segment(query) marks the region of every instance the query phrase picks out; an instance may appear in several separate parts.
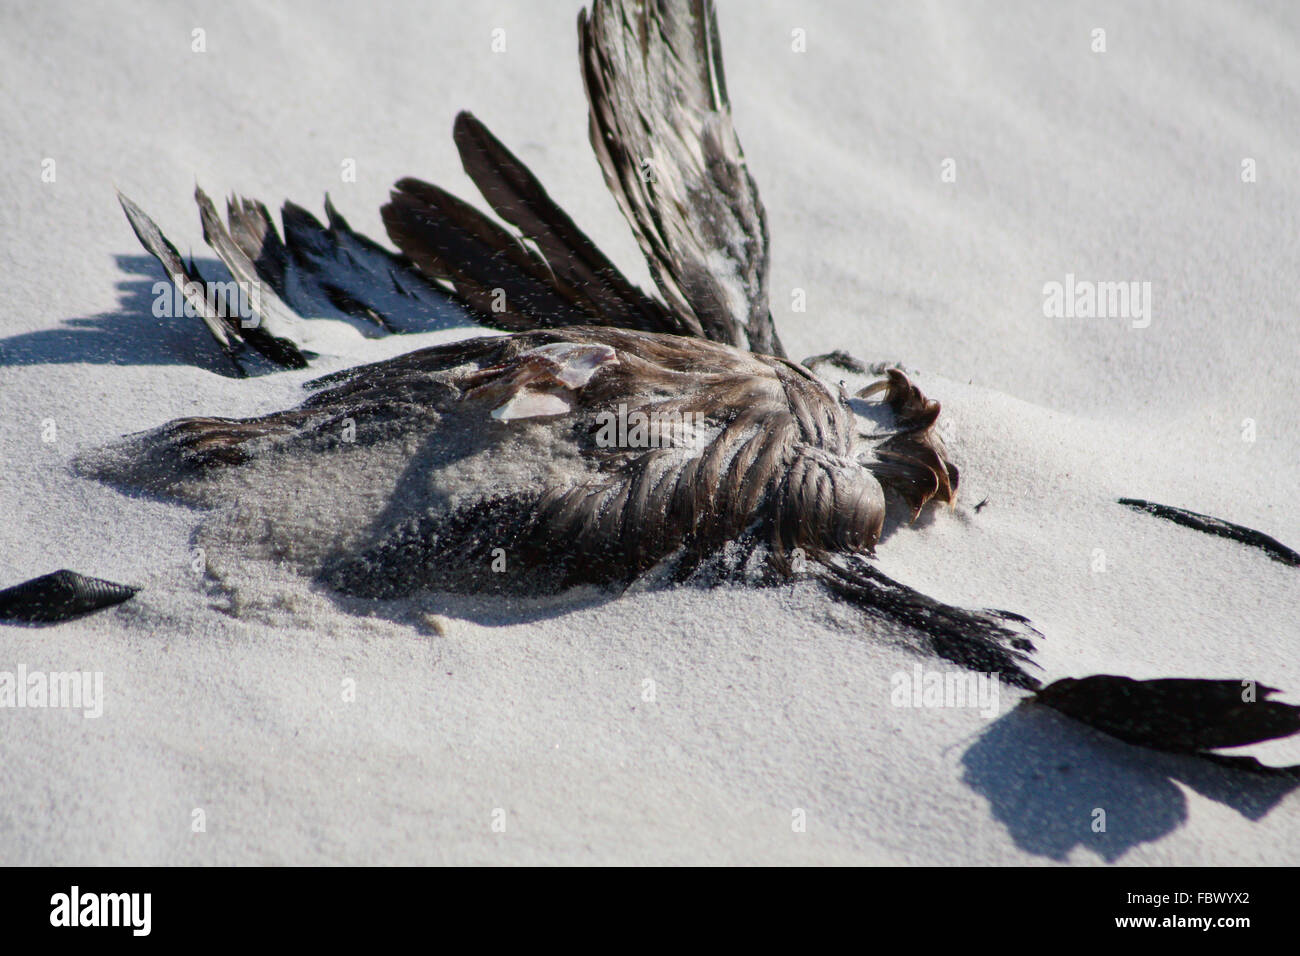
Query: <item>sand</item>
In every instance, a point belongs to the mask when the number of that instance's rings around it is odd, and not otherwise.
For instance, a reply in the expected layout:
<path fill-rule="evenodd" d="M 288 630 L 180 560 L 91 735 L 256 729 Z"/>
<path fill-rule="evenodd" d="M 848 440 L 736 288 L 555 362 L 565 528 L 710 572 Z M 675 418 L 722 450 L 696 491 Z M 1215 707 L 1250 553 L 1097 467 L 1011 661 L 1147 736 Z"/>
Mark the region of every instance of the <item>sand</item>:
<path fill-rule="evenodd" d="M 114 199 L 114 185 L 143 205 L 180 247 L 205 259 L 192 186 L 318 207 L 325 191 L 357 230 L 382 238 L 378 209 L 396 178 L 414 174 L 473 198 L 449 136 L 456 110 L 474 109 L 627 273 L 648 287 L 647 271 L 589 152 L 571 3 L 325 5 L 289 3 L 54 3 L 0 10 L 0 456 L 0 585 L 63 567 L 144 587 L 131 603 L 53 628 L 0 627 L 0 670 L 102 672 L 103 716 L 40 707 L 0 710 L 0 864 L 499 863 L 1280 864 L 1300 856 L 1300 797 L 1276 783 L 1129 747 L 1001 693 L 997 713 L 891 704 L 893 675 L 952 670 L 809 588 L 580 594 L 532 605 L 433 597 L 410 605 L 347 606 L 290 574 L 250 563 L 235 594 L 192 569 L 199 512 L 121 493 L 72 473 L 75 454 L 184 414 L 253 415 L 295 404 L 307 377 L 472 332 L 466 329 L 365 341 L 313 370 L 233 380 L 200 324 L 151 314 L 157 266 L 138 246 Z M 1289 4 L 721 3 L 719 15 L 736 124 L 770 215 L 773 315 L 794 357 L 845 348 L 867 361 L 900 361 L 944 407 L 943 434 L 964 475 L 959 505 L 892 531 L 879 549 L 884 571 L 949 602 L 1020 611 L 1047 635 L 1037 656 L 1047 678 L 1095 673 L 1250 678 L 1300 693 L 1300 574 L 1255 551 L 1128 511 L 1113 499 L 1131 495 L 1218 515 L 1299 546 L 1296 275 L 1300 191 L 1300 10 Z M 1047 317 L 1046 283 L 1149 281 L 1148 316 Z M 1274 762 L 1300 760 L 1300 747 L 1283 742 L 1257 751 Z"/>

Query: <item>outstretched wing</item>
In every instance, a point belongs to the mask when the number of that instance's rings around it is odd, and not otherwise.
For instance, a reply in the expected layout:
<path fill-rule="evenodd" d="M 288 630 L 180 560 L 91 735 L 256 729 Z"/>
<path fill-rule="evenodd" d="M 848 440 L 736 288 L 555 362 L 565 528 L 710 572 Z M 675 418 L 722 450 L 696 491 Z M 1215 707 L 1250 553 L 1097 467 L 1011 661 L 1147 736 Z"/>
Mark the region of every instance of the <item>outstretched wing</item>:
<path fill-rule="evenodd" d="M 235 197 L 227 201 L 228 229 L 234 243 L 252 263 L 258 275 L 288 307 L 301 316 L 351 318 L 382 333 L 416 332 L 465 320 L 454 295 L 419 271 L 407 257 L 391 252 L 351 227 L 326 195 L 324 205 L 328 226 L 296 203 L 284 202 L 281 212 L 285 235 L 282 241 L 263 203 Z"/>
<path fill-rule="evenodd" d="M 668 0 L 595 0 L 589 16 L 585 10 L 579 16 L 582 72 L 590 108 L 590 138 L 606 180 L 637 237 L 658 286 L 671 309 L 688 325 L 709 339 L 767 354 L 784 355 L 769 310 L 767 280 L 769 252 L 765 212 L 733 127 L 712 0 L 675 3 Z"/>
<path fill-rule="evenodd" d="M 192 262 L 187 265 L 151 219 L 126 197 L 119 197 L 136 234 L 181 289 L 241 374 L 247 347 L 282 367 L 305 367 L 312 352 L 312 328 L 303 318 L 345 319 L 368 334 L 421 331 L 470 318 L 487 327 L 513 332 L 590 325 L 703 337 L 698 321 L 688 320 L 633 285 L 554 202 L 534 175 L 470 113 L 459 114 L 453 131 L 466 170 L 505 225 L 435 185 L 409 177 L 398 182 L 382 212 L 390 238 L 401 251 L 395 254 L 352 229 L 326 197 L 327 227 L 299 205 L 283 204 L 283 239 L 262 202 L 231 196 L 225 223 L 204 191 L 196 189 L 204 237 L 242 289 L 255 291 L 242 313 L 224 300 L 218 283 L 204 282 Z"/>
<path fill-rule="evenodd" d="M 228 269 L 236 284 L 205 280 L 192 260 L 187 263 L 151 218 L 132 201 L 119 193 L 124 212 L 143 247 L 157 258 L 182 293 L 188 307 L 200 317 L 239 375 L 247 375 L 249 358 L 255 354 L 281 368 L 307 368 L 316 339 L 306 318 L 345 319 L 366 334 L 418 331 L 465 322 L 467 311 L 454 292 L 421 273 L 406 257 L 388 251 L 350 228 L 326 197 L 328 228 L 299 206 L 286 202 L 283 208 L 284 238 L 280 236 L 264 204 L 236 196 L 228 199 L 226 223 L 200 187 L 195 193 L 205 240 Z"/>
<path fill-rule="evenodd" d="M 229 308 L 229 297 L 215 295 L 215 287 L 208 285 L 192 259 L 187 264 L 177 250 L 156 225 L 134 202 L 119 193 L 118 198 L 133 230 L 144 248 L 157 258 L 168 276 L 181 292 L 188 307 L 197 314 L 240 376 L 247 375 L 244 363 L 248 349 L 252 348 L 274 363 L 286 367 L 306 367 L 307 361 L 294 342 L 268 335 L 259 325 L 250 325 L 240 321 L 239 310 Z"/>
<path fill-rule="evenodd" d="M 567 290 L 571 300 L 587 313 L 589 323 L 646 331 L 698 336 L 699 330 L 631 283 L 551 198 L 532 172 L 469 112 L 460 112 L 454 124 L 454 137 L 465 170 L 498 217 L 517 228 L 522 238 L 533 244 L 545 259 L 555 288 Z"/>
<path fill-rule="evenodd" d="M 291 202 L 284 205 L 282 239 L 261 202 L 232 197 L 224 224 L 207 196 L 196 190 L 205 238 L 241 286 L 255 291 L 256 306 L 233 317 L 217 283 L 206 283 L 145 214 L 123 196 L 123 206 L 142 244 L 158 258 L 241 374 L 250 348 L 281 367 L 304 367 L 313 353 L 313 333 L 301 318 L 341 318 L 372 334 L 420 330 L 468 314 L 481 324 L 510 332 L 593 324 L 705 338 L 783 357 L 767 304 L 767 234 L 764 212 L 731 123 L 712 3 L 698 0 L 679 8 L 665 1 L 640 4 L 599 0 L 579 20 L 583 74 L 591 109 L 591 141 L 608 182 L 641 244 L 666 305 L 635 287 L 551 199 L 535 176 L 469 113 L 458 115 L 454 135 L 465 169 L 507 227 L 436 186 L 410 177 L 397 183 L 382 216 L 399 255 L 353 231 L 327 200 L 328 227 Z"/>

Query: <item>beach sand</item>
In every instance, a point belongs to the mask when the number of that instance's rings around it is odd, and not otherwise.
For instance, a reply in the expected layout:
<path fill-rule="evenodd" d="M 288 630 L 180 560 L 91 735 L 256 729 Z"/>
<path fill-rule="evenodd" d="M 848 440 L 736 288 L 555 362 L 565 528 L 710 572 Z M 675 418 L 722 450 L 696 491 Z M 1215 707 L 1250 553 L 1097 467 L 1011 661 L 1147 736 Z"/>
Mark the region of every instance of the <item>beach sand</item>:
<path fill-rule="evenodd" d="M 192 187 L 319 207 L 325 191 L 357 230 L 382 239 L 378 210 L 394 180 L 412 174 L 479 202 L 450 141 L 454 113 L 470 108 L 534 170 L 560 204 L 636 282 L 652 284 L 588 146 L 572 3 L 155 3 L 0 8 L 0 586 L 65 567 L 144 588 L 130 603 L 57 628 L 0 627 L 0 670 L 102 672 L 103 716 L 39 708 L 0 710 L 0 864 L 484 863 L 1287 864 L 1300 857 L 1300 797 L 1276 782 L 1123 745 L 1001 690 L 997 710 L 895 707 L 894 675 L 953 670 L 805 585 L 769 590 L 584 592 L 534 604 L 438 597 L 358 608 L 263 564 L 230 570 L 246 580 L 234 591 L 192 570 L 197 511 L 112 490 L 70 470 L 75 454 L 182 415 L 255 415 L 296 404 L 304 381 L 324 371 L 472 333 L 468 328 L 366 341 L 310 370 L 235 380 L 200 322 L 152 315 L 157 266 L 139 247 L 114 197 L 115 185 L 142 205 L 181 248 L 205 261 Z M 1300 573 L 1253 550 L 1126 510 L 1114 499 L 1137 496 L 1226 518 L 1300 547 L 1297 279 L 1300 244 L 1300 8 L 1288 3 L 844 3 L 720 3 L 719 17 L 736 125 L 770 216 L 772 313 L 793 358 L 844 348 L 868 362 L 900 361 L 944 408 L 941 431 L 963 474 L 959 503 L 892 530 L 878 550 L 885 572 L 944 601 L 1025 613 L 1045 635 L 1037 656 L 1046 679 L 1095 673 L 1259 679 L 1300 701 Z M 1150 282 L 1148 316 L 1047 317 L 1047 283 Z M 1271 762 L 1300 761 L 1300 745 L 1285 741 L 1256 750 Z"/>

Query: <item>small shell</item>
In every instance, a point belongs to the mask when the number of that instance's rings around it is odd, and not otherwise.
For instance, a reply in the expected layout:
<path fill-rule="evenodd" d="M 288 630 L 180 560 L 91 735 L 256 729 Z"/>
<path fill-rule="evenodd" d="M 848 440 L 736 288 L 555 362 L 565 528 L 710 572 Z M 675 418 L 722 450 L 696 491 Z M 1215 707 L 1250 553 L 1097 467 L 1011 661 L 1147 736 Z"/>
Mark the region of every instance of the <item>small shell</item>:
<path fill-rule="evenodd" d="M 0 591 L 0 620 L 31 623 L 51 623 L 67 621 L 126 601 L 138 592 L 137 588 L 82 575 L 70 570 L 63 569 L 19 584 Z"/>
<path fill-rule="evenodd" d="M 452 620 L 441 614 L 427 612 L 420 615 L 419 620 L 424 630 L 428 633 L 441 637 L 447 637 L 451 630 Z"/>
<path fill-rule="evenodd" d="M 608 346 L 558 342 L 536 347 L 520 354 L 509 363 L 479 372 L 473 379 L 479 383 L 466 392 L 466 398 L 504 402 L 493 409 L 491 415 L 495 420 L 505 421 L 567 414 L 573 407 L 569 395 L 586 384 L 604 364 L 619 364 L 615 350 Z"/>
<path fill-rule="evenodd" d="M 529 388 L 522 388 L 506 402 L 491 412 L 491 418 L 502 421 L 568 414 L 573 404 L 562 395 L 555 392 L 540 391 Z"/>

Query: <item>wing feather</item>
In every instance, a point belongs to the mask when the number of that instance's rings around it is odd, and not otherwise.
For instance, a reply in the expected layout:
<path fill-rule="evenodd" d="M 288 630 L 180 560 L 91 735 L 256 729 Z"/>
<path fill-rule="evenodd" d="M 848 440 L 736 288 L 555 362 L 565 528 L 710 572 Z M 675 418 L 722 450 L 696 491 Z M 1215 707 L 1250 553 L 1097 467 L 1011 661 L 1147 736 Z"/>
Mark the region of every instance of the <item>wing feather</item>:
<path fill-rule="evenodd" d="M 535 243 L 556 279 L 574 291 L 575 297 L 582 302 L 592 322 L 648 331 L 700 335 L 700 330 L 681 321 L 677 315 L 633 285 L 554 201 L 533 173 L 471 114 L 463 111 L 457 116 L 453 134 L 465 169 L 487 202 L 502 219 L 519 229 L 523 237 Z"/>
<path fill-rule="evenodd" d="M 667 0 L 596 0 L 578 19 L 583 77 L 589 104 L 589 136 L 606 181 L 636 235 L 654 279 L 670 308 L 688 325 L 699 327 L 707 338 L 766 354 L 784 355 L 768 308 L 768 236 L 765 212 L 733 126 L 724 80 L 715 12 L 711 0 L 672 3 Z"/>

